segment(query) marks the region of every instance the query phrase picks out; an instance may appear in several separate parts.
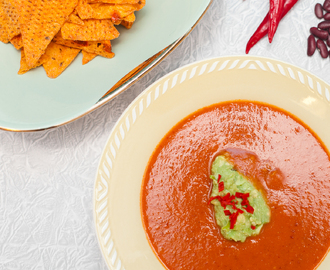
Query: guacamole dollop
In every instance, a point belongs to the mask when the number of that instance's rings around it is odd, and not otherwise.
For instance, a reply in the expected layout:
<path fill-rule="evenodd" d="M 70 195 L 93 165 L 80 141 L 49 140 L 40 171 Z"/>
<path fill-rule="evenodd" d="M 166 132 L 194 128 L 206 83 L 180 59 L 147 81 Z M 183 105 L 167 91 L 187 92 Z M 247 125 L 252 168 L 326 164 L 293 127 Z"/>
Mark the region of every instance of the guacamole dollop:
<path fill-rule="evenodd" d="M 213 186 L 210 201 L 214 206 L 216 223 L 221 227 L 221 233 L 226 239 L 231 240 L 244 242 L 248 236 L 255 236 L 259 234 L 264 224 L 269 222 L 271 214 L 270 209 L 267 204 L 260 191 L 256 189 L 248 178 L 235 170 L 234 165 L 228 161 L 226 154 L 216 157 L 212 165 L 211 171 L 212 173 L 210 177 L 213 182 Z"/>

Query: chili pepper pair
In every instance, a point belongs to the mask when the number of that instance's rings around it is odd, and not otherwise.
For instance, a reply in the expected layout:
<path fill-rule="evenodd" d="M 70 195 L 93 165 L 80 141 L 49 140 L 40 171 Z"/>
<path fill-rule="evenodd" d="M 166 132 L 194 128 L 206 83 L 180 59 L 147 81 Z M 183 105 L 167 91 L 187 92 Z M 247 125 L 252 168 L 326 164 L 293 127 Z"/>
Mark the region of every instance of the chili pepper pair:
<path fill-rule="evenodd" d="M 268 13 L 253 35 L 251 37 L 247 44 L 246 49 L 246 54 L 248 54 L 251 48 L 262 38 L 268 33 L 269 42 L 272 42 L 273 37 L 276 31 L 278 25 L 280 21 L 288 12 L 299 0 L 270 0 L 270 9 Z"/>

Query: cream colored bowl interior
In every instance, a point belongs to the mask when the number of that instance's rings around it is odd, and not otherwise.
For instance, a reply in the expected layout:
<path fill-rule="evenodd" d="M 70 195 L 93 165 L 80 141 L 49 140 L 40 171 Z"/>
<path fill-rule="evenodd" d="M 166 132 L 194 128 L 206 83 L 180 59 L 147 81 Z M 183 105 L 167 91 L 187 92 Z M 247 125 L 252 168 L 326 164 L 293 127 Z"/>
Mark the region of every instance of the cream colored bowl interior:
<path fill-rule="evenodd" d="M 275 105 L 294 114 L 314 130 L 330 150 L 330 120 L 329 85 L 306 71 L 285 63 L 269 59 L 246 56 L 234 56 L 211 59 L 195 63 L 181 68 L 169 74 L 157 81 L 136 98 L 123 114 L 115 125 L 102 154 L 97 173 L 94 194 L 94 214 L 97 234 L 101 250 L 110 269 L 143 270 L 165 269 L 156 257 L 148 243 L 143 228 L 140 213 L 140 190 L 143 174 L 150 156 L 161 139 L 175 124 L 186 116 L 203 107 L 224 101 L 241 99 L 260 101 Z M 320 265 L 318 270 L 330 270 L 330 255 Z"/>

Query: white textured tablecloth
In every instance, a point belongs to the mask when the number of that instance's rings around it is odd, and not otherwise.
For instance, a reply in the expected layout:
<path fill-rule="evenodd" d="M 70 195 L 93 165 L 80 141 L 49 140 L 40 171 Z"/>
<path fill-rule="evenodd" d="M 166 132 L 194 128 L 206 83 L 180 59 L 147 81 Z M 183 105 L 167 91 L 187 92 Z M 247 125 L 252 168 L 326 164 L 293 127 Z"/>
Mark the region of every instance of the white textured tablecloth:
<path fill-rule="evenodd" d="M 134 98 L 152 83 L 172 70 L 195 61 L 218 56 L 243 55 L 247 41 L 267 13 L 269 6 L 269 0 L 214 0 L 210 8 L 193 31 L 165 60 L 131 88 L 94 112 L 74 122 L 58 128 L 34 133 L 14 133 L 0 130 L 0 269 L 12 270 L 21 269 L 107 269 L 98 245 L 94 227 L 92 210 L 94 181 L 99 159 L 109 134 L 117 119 Z M 251 50 L 250 55 L 255 55 L 273 58 L 293 64 L 310 71 L 330 84 L 330 59 L 323 60 L 317 51 L 313 57 L 306 56 L 309 27 L 317 25 L 319 21 L 314 14 L 314 6 L 318 1 L 300 0 L 281 22 L 272 44 L 265 38 Z"/>

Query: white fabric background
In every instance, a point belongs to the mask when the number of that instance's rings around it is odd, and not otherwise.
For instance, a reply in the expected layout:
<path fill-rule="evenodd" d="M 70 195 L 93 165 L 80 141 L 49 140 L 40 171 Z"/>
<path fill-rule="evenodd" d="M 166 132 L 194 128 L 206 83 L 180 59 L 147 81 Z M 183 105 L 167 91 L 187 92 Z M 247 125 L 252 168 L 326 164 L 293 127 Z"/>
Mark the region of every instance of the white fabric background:
<path fill-rule="evenodd" d="M 125 92 L 94 112 L 65 126 L 50 130 L 32 133 L 14 133 L 0 130 L 0 269 L 12 270 L 21 269 L 107 269 L 98 245 L 94 228 L 92 207 L 94 180 L 99 159 L 109 134 L 117 119 L 134 98 L 152 83 L 172 70 L 195 61 L 218 56 L 235 55 L 244 55 L 247 41 L 267 13 L 270 0 L 214 0 L 210 8 L 197 26 L 178 48 L 146 76 Z M 313 57 L 306 56 L 309 27 L 316 26 L 319 21 L 314 14 L 314 6 L 318 1 L 300 0 L 281 22 L 272 44 L 265 38 L 251 50 L 250 55 L 258 55 L 285 61 L 310 71 L 330 84 L 330 59 L 323 60 L 317 51 Z"/>

